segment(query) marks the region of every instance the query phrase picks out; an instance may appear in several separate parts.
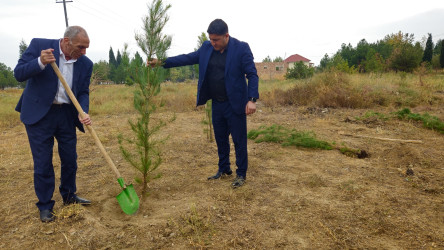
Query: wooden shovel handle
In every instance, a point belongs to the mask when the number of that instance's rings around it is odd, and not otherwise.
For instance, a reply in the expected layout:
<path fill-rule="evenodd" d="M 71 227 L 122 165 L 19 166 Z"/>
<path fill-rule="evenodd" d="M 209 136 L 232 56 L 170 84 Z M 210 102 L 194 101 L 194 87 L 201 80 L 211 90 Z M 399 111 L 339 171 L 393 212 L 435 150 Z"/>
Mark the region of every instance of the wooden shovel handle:
<path fill-rule="evenodd" d="M 66 91 L 70 99 L 76 108 L 82 118 L 83 118 L 85 114 L 83 110 L 66 81 L 65 80 L 58 67 L 55 62 L 52 62 L 51 65 Z M 87 128 L 94 139 L 96 144 L 99 148 L 104 157 L 109 165 L 117 175 L 117 178 L 120 178 L 121 176 L 118 170 L 103 146 L 95 131 L 91 125 L 86 125 Z"/>

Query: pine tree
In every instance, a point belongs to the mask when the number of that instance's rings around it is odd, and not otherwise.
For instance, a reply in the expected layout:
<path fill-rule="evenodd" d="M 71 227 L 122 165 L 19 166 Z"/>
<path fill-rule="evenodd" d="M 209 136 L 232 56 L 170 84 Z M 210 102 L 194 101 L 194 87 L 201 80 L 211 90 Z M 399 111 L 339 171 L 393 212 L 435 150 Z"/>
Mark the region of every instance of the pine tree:
<path fill-rule="evenodd" d="M 440 58 L 440 62 L 441 68 L 444 68 L 444 42 L 441 42 L 441 49 Z"/>
<path fill-rule="evenodd" d="M 432 36 L 429 32 L 428 36 L 429 35 L 427 40 L 426 45 L 423 56 L 422 61 L 424 62 L 428 62 L 430 63 L 432 59 L 433 53 L 433 45 Z"/>
<path fill-rule="evenodd" d="M 109 65 L 112 66 L 117 67 L 117 63 L 112 47 L 110 47 L 109 54 Z"/>
<path fill-rule="evenodd" d="M 131 166 L 141 173 L 142 178 L 137 179 L 143 184 L 142 197 L 146 196 L 148 184 L 152 179 L 160 177 L 160 174 L 156 174 L 156 170 L 160 165 L 162 160 L 158 144 L 164 140 L 154 139 L 154 135 L 166 124 L 161 120 L 153 121 L 150 116 L 157 110 L 157 105 L 153 99 L 160 91 L 160 85 L 164 78 L 165 70 L 159 65 L 152 68 L 143 63 L 143 66 L 133 70 L 135 79 L 136 87 L 134 94 L 134 107 L 139 115 L 135 121 L 129 120 L 129 123 L 134 135 L 129 138 L 125 138 L 121 135 L 119 141 L 121 151 L 125 160 L 129 162 Z M 134 35 L 138 45 L 150 61 L 157 57 L 158 60 L 163 61 L 166 59 L 166 52 L 171 46 L 171 37 L 162 34 L 164 28 L 169 18 L 166 12 L 172 5 L 163 6 L 162 0 L 154 0 L 148 7 L 148 15 L 143 18 L 143 33 Z"/>
<path fill-rule="evenodd" d="M 122 55 L 120 54 L 120 50 L 118 50 L 116 58 L 116 67 L 117 67 L 121 64 L 122 60 Z"/>
<path fill-rule="evenodd" d="M 19 46 L 19 58 L 21 58 L 23 54 L 26 50 L 28 47 L 28 46 L 23 39 L 22 39 Z"/>

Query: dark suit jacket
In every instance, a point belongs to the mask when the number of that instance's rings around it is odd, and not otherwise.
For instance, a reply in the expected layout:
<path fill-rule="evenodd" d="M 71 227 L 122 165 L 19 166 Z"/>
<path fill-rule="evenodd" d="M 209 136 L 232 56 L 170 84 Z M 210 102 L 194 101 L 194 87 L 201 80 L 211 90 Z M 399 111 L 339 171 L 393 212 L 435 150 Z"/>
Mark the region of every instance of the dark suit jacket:
<path fill-rule="evenodd" d="M 20 112 L 20 118 L 23 123 L 27 125 L 31 125 L 36 123 L 46 115 L 50 108 L 55 98 L 58 88 L 58 78 L 54 71 L 50 65 L 46 65 L 45 69 L 41 70 L 38 63 L 38 58 L 42 50 L 51 48 L 55 50 L 53 53 L 56 59 L 56 64 L 59 65 L 59 56 L 60 58 L 59 44 L 60 40 L 41 39 L 35 38 L 31 42 L 28 48 L 23 54 L 14 70 L 14 76 L 19 81 L 28 81 L 25 88 L 16 107 L 16 111 Z M 73 70 L 73 79 L 72 90 L 83 110 L 88 113 L 89 107 L 89 87 L 93 64 L 86 56 L 82 56 L 74 63 Z M 77 117 L 78 113 L 73 104 L 71 104 L 75 123 L 79 130 L 84 131 L 83 127 Z"/>
<path fill-rule="evenodd" d="M 227 48 L 227 55 L 225 69 L 225 83 L 228 99 L 234 111 L 239 114 L 244 114 L 246 105 L 249 97 L 259 98 L 258 85 L 259 80 L 253 59 L 252 53 L 248 44 L 230 36 Z M 164 64 L 164 68 L 168 68 L 188 65 L 199 64 L 199 75 L 197 97 L 196 105 L 203 105 L 211 98 L 206 90 L 205 76 L 207 68 L 213 49 L 210 42 L 206 41 L 197 51 L 187 54 L 167 58 Z M 248 86 L 246 79 L 248 79 Z"/>

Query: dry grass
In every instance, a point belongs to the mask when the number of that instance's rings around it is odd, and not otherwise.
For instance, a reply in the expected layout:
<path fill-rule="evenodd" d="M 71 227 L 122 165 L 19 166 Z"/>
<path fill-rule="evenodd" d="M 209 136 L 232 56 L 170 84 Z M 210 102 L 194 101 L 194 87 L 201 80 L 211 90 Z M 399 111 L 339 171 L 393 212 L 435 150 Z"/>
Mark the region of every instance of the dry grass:
<path fill-rule="evenodd" d="M 0 128 L 12 127 L 18 125 L 20 122 L 19 118 L 20 114 L 19 113 L 15 111 L 15 107 L 19 99 L 22 92 L 22 90 L 16 89 L 6 89 L 4 90 L 0 90 Z"/>
<path fill-rule="evenodd" d="M 399 73 L 400 74 L 390 73 L 381 75 L 369 74 L 355 74 L 351 75 L 340 72 L 333 71 L 319 74 L 308 80 L 294 80 L 292 89 L 281 89 L 276 87 L 265 92 L 261 98 L 265 104 L 269 106 L 288 105 L 304 105 L 321 107 L 342 108 L 369 108 L 381 106 L 408 107 L 416 107 L 423 104 L 430 105 L 438 105 L 444 103 L 443 92 L 444 94 L 444 75 L 440 74 L 432 74 L 426 77 L 422 77 L 422 82 L 419 81 L 419 77 L 413 74 Z"/>

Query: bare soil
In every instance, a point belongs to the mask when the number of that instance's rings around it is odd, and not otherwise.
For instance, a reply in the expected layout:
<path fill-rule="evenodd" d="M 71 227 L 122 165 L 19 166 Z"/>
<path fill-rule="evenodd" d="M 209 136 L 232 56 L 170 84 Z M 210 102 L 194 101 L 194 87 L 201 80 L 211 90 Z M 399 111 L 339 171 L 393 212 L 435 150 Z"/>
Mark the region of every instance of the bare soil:
<path fill-rule="evenodd" d="M 248 129 L 255 129 L 262 125 L 277 124 L 303 131 L 314 131 L 319 139 L 367 151 L 369 157 L 362 159 L 348 157 L 335 150 L 318 150 L 282 146 L 278 144 L 248 142 L 249 166 L 247 181 L 243 187 L 233 190 L 230 186 L 233 177 L 212 181 L 206 179 L 217 171 L 217 155 L 215 142 L 208 142 L 201 123 L 204 116 L 203 110 L 178 113 L 176 119 L 161 130 L 159 137 L 171 136 L 162 146 L 163 163 L 160 168 L 162 178 L 151 181 L 149 187 L 150 195 L 143 198 L 143 204 L 135 215 L 125 215 L 120 208 L 115 197 L 121 191 L 113 173 L 88 134 L 78 133 L 78 159 L 79 167 L 77 177 L 78 195 L 92 200 L 92 206 L 63 206 L 57 187 L 54 195 L 57 220 L 51 223 L 41 223 L 39 217 L 33 185 L 33 163 L 23 124 L 1 130 L 0 151 L 0 249 L 194 249 L 199 248 L 222 249 L 342 249 L 346 248 L 375 249 L 444 249 L 444 135 L 424 128 L 418 123 L 395 120 L 355 119 L 365 114 L 366 110 L 336 109 L 320 109 L 308 107 L 291 107 L 267 108 L 259 105 L 258 113 L 248 117 Z M 127 182 L 132 182 L 137 173 L 124 161 L 118 147 L 117 137 L 119 133 L 130 135 L 127 121 L 133 114 L 93 117 L 96 131 Z M 413 112 L 428 112 L 444 120 L 443 107 L 412 109 Z M 60 163 L 55 146 L 54 161 L 56 176 L 60 175 Z M 172 113 L 163 112 L 156 115 L 156 119 L 172 117 Z M 389 108 L 374 110 L 385 114 L 394 111 Z M 235 170 L 234 150 L 232 145 L 231 162 Z M 140 196 L 141 186 L 135 183 L 136 190 Z"/>

